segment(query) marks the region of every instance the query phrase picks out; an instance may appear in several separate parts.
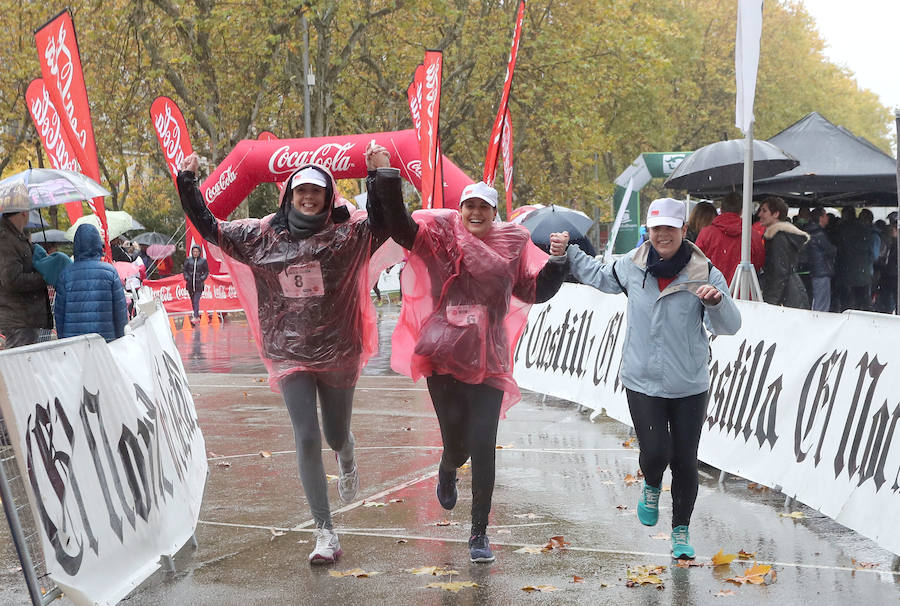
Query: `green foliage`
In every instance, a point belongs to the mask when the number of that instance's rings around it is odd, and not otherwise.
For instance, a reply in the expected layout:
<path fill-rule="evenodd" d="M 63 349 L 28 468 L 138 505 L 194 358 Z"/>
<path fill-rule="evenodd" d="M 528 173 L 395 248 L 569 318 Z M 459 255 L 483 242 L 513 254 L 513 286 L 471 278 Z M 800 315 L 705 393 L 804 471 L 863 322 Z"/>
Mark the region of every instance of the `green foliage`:
<path fill-rule="evenodd" d="M 444 152 L 473 178 L 481 175 L 488 136 L 502 90 L 517 2 L 489 0 L 314 0 L 271 3 L 208 1 L 177 3 L 171 0 L 84 0 L 72 1 L 104 183 L 113 193 L 107 206 L 126 209 L 149 229 L 172 234 L 184 220 L 169 176 L 164 168 L 147 112 L 153 97 L 168 94 L 184 111 L 194 148 L 214 166 L 240 141 L 267 129 L 284 138 L 303 136 L 302 16 L 308 23 L 311 69 L 316 78 L 310 106 L 313 136 L 411 128 L 405 89 L 426 47 L 445 51 L 441 123 Z M 734 48 L 736 9 L 734 0 L 682 0 L 678 2 L 635 2 L 631 0 L 530 0 L 528 6 L 510 105 L 514 126 L 516 203 L 561 203 L 591 212 L 597 206 L 608 221 L 613 179 L 642 151 L 692 150 L 716 140 L 741 136 L 734 126 Z M 830 63 L 822 53 L 823 43 L 799 0 L 766 1 L 755 114 L 757 137 L 768 138 L 814 109 L 888 151 L 891 142 L 890 114 L 872 92 L 858 89 L 851 73 Z M 6 175 L 39 162 L 36 135 L 23 103 L 25 87 L 39 72 L 32 32 L 56 11 L 38 3 L 0 0 L 7 35 L 0 39 L 0 169 Z M 274 184 L 257 187 L 242 211 L 260 217 L 275 210 L 278 197 Z M 358 183 L 340 184 L 346 198 L 356 194 Z"/>

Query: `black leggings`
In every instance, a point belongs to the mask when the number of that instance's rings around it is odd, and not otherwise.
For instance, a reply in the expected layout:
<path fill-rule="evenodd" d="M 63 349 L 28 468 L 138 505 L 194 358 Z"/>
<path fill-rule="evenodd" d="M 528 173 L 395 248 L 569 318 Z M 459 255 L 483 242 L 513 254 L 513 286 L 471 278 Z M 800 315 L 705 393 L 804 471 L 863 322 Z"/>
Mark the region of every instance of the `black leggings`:
<path fill-rule="evenodd" d="M 503 394 L 501 390 L 482 384 L 469 384 L 461 382 L 449 375 L 435 375 L 427 378 L 427 383 L 432 402 L 438 419 L 442 436 L 443 452 L 440 467 L 447 472 L 461 467 L 471 456 L 472 484 L 472 534 L 484 534 L 487 527 L 495 479 L 495 462 L 497 430 Z"/>
<path fill-rule="evenodd" d="M 702 425 L 705 420 L 708 391 L 696 395 L 673 399 L 649 396 L 635 391 L 626 390 L 630 412 L 640 445 L 640 467 L 648 485 L 659 488 L 667 465 L 672 469 L 672 492 L 673 509 L 672 526 L 689 525 L 698 490 L 698 470 L 697 451 Z"/>

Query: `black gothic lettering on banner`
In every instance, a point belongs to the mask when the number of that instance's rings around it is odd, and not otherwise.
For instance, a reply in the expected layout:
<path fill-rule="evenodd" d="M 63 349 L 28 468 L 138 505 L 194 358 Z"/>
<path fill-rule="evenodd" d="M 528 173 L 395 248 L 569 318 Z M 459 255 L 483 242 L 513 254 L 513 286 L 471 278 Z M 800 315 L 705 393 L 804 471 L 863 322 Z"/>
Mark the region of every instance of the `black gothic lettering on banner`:
<path fill-rule="evenodd" d="M 706 418 L 709 431 L 717 430 L 725 434 L 742 435 L 746 443 L 754 434 L 760 448 L 767 442 L 772 449 L 779 438 L 775 430 L 778 401 L 782 388 L 783 374 L 769 382 L 769 371 L 778 344 L 773 343 L 766 349 L 765 341 L 761 341 L 753 347 L 745 339 L 740 345 L 736 359 L 722 366 L 720 360 L 715 360 L 710 368 L 710 412 Z"/>
<path fill-rule="evenodd" d="M 98 542 L 91 529 L 71 459 L 71 452 L 74 445 L 74 431 L 59 400 L 54 399 L 55 419 L 62 431 L 66 442 L 61 444 L 57 437 L 49 403 L 45 406 L 36 403 L 34 411 L 27 419 L 25 444 L 28 476 L 35 497 L 41 525 L 49 542 L 53 547 L 56 560 L 67 574 L 74 575 L 79 571 L 84 553 L 84 533 L 92 551 L 98 554 Z M 41 485 L 51 487 L 50 495 L 41 491 Z M 72 507 L 78 508 L 77 515 L 73 515 Z"/>
<path fill-rule="evenodd" d="M 189 465 L 193 434 L 198 428 L 193 412 L 192 402 L 189 390 L 176 361 L 164 351 L 159 359 L 154 360 L 157 386 L 162 394 L 162 400 L 157 407 L 158 418 L 179 480 L 184 483 Z"/>
<path fill-rule="evenodd" d="M 518 363 L 524 346 L 524 367 L 580 378 L 586 374 L 585 362 L 590 356 L 595 338 L 591 334 L 594 312 L 583 311 L 579 313 L 567 309 L 561 325 L 553 325 L 546 319 L 552 307 L 549 303 L 538 315 L 534 324 L 530 320 L 516 347 L 514 360 Z"/>

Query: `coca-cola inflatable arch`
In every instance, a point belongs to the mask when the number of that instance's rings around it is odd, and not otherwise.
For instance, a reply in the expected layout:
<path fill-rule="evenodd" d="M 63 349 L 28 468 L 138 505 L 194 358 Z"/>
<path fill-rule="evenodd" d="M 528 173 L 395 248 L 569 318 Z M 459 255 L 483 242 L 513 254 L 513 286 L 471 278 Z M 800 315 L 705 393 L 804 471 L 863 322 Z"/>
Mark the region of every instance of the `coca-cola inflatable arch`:
<path fill-rule="evenodd" d="M 412 129 L 400 131 L 300 139 L 243 140 L 220 162 L 216 169 L 199 187 L 212 213 L 219 218 L 227 217 L 261 182 L 283 182 L 291 173 L 304 164 L 314 162 L 327 167 L 337 179 L 364 178 L 367 172 L 363 153 L 369 141 L 374 140 L 388 149 L 391 155 L 391 165 L 399 169 L 402 176 L 420 191 L 421 162 L 416 132 Z M 443 164 L 445 208 L 457 208 L 462 189 L 473 181 L 444 155 Z"/>

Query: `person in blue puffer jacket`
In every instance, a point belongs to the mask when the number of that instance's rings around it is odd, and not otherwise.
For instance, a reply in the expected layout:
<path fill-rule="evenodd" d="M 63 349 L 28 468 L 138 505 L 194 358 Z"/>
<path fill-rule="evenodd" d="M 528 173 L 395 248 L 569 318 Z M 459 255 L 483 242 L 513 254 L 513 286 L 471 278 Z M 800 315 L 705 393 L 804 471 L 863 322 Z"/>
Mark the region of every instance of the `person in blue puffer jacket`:
<path fill-rule="evenodd" d="M 92 333 L 97 333 L 110 341 L 123 336 L 128 317 L 124 289 L 118 274 L 112 265 L 101 260 L 103 252 L 103 244 L 99 231 L 92 224 L 84 224 L 77 229 L 74 240 L 74 263 L 64 269 L 60 275 L 56 285 L 55 314 L 58 338 L 63 338 Z"/>
<path fill-rule="evenodd" d="M 740 312 L 731 298 L 726 280 L 697 247 L 685 239 L 684 203 L 670 198 L 654 200 L 648 210 L 649 240 L 613 263 L 605 264 L 587 255 L 574 245 L 567 248 L 570 271 L 577 280 L 607 293 L 625 293 L 627 297 L 627 328 L 623 345 L 620 378 L 624 386 L 634 427 L 640 444 L 639 463 L 645 478 L 644 489 L 637 507 L 638 520 L 644 525 L 653 526 L 658 522 L 658 504 L 664 470 L 668 465 L 672 472 L 672 556 L 681 559 L 694 559 L 694 550 L 690 543 L 689 526 L 698 490 L 698 469 L 697 454 L 702 425 L 705 418 L 709 385 L 709 340 L 706 329 L 717 335 L 732 335 L 741 327 Z M 560 254 L 569 241 L 566 233 L 551 235 L 551 254 Z"/>

